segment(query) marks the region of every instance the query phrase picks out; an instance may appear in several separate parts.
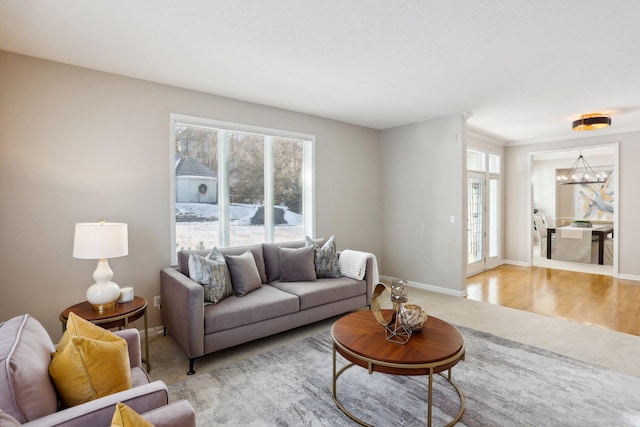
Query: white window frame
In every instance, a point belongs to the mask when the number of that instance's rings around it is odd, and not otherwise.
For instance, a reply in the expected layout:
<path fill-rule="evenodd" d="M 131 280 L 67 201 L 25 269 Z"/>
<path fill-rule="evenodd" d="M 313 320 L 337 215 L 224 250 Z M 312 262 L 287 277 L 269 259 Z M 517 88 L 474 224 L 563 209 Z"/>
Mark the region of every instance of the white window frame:
<path fill-rule="evenodd" d="M 176 241 L 176 214 L 175 137 L 175 128 L 177 123 L 220 129 L 238 132 L 265 135 L 265 242 L 273 242 L 274 238 L 273 193 L 273 151 L 266 148 L 272 146 L 272 137 L 278 137 L 308 141 L 303 150 L 303 194 L 302 207 L 304 232 L 306 236 L 315 237 L 316 221 L 316 194 L 315 135 L 217 120 L 175 113 L 170 113 L 169 167 L 170 201 L 169 211 L 170 215 L 171 260 L 172 264 L 177 264 Z M 219 238 L 221 247 L 227 246 L 230 238 L 229 231 L 228 176 L 224 171 L 226 171 L 228 150 L 221 149 L 218 158 L 218 164 L 219 214 Z"/>

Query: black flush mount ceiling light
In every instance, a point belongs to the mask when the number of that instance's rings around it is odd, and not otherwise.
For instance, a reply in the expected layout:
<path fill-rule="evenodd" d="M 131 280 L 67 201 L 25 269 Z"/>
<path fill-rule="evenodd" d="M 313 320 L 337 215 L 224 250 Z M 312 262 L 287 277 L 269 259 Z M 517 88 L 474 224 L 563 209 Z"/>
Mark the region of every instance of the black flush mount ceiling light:
<path fill-rule="evenodd" d="M 612 122 L 610 116 L 607 114 L 595 113 L 590 114 L 583 114 L 580 119 L 573 121 L 572 126 L 572 130 L 577 131 L 582 131 L 595 130 L 603 128 L 610 126 Z"/>
<path fill-rule="evenodd" d="M 573 184 L 585 184 L 604 183 L 607 178 L 606 172 L 596 172 L 587 162 L 581 152 L 580 154 L 567 173 L 557 176 L 557 182 L 562 185 Z"/>

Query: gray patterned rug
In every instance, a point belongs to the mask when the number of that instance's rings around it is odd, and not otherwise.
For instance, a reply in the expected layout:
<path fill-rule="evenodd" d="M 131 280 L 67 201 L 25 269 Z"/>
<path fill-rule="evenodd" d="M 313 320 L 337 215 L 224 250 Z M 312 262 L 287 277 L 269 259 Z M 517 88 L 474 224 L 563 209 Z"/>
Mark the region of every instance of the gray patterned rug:
<path fill-rule="evenodd" d="M 459 327 L 466 341 L 466 359 L 452 369 L 453 378 L 466 396 L 466 409 L 458 426 L 640 426 L 640 378 L 603 368 L 475 330 Z M 332 350 L 330 335 L 328 331 L 169 386 L 172 400 L 187 399 L 196 409 L 198 426 L 351 426 L 356 425 L 337 408 L 331 396 Z M 353 414 L 376 426 L 411 426 L 426 425 L 427 377 L 402 377 L 375 373 L 371 375 L 359 367 L 351 367 L 338 380 L 338 397 Z M 457 413 L 459 400 L 454 390 L 443 378 L 436 376 L 434 383 L 434 426 L 443 426 Z M 347 363 L 338 356 L 338 367 Z"/>

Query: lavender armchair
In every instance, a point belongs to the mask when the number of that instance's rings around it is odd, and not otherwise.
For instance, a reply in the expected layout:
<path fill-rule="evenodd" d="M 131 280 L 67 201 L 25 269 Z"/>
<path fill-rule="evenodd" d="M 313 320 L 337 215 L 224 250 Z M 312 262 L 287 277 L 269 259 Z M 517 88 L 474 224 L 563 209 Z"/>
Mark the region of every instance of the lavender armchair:
<path fill-rule="evenodd" d="M 123 402 L 157 426 L 195 426 L 195 416 L 192 406 L 186 401 L 180 401 L 170 404 L 167 386 L 161 381 L 151 382 L 141 363 L 139 332 L 134 328 L 115 332 L 127 341 L 130 361 L 132 388 L 70 408 L 58 410 L 58 400 L 55 389 L 49 377 L 48 368 L 55 347 L 43 326 L 34 318 L 26 314 L 0 323 L 0 417 L 5 423 L 7 419 L 15 419 L 17 425 L 36 426 L 109 426 L 114 413 L 116 402 Z"/>

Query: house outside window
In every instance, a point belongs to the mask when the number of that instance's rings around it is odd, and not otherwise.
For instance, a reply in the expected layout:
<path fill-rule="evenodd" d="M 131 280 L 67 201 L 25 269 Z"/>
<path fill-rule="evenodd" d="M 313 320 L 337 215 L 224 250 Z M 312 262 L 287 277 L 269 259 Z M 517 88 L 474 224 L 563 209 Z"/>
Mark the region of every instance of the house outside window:
<path fill-rule="evenodd" d="M 314 136 L 173 114 L 171 120 L 172 245 L 176 248 L 172 255 L 174 259 L 178 250 L 248 245 L 264 242 L 277 242 L 304 239 L 306 235 L 314 236 L 314 175 L 313 166 Z"/>

